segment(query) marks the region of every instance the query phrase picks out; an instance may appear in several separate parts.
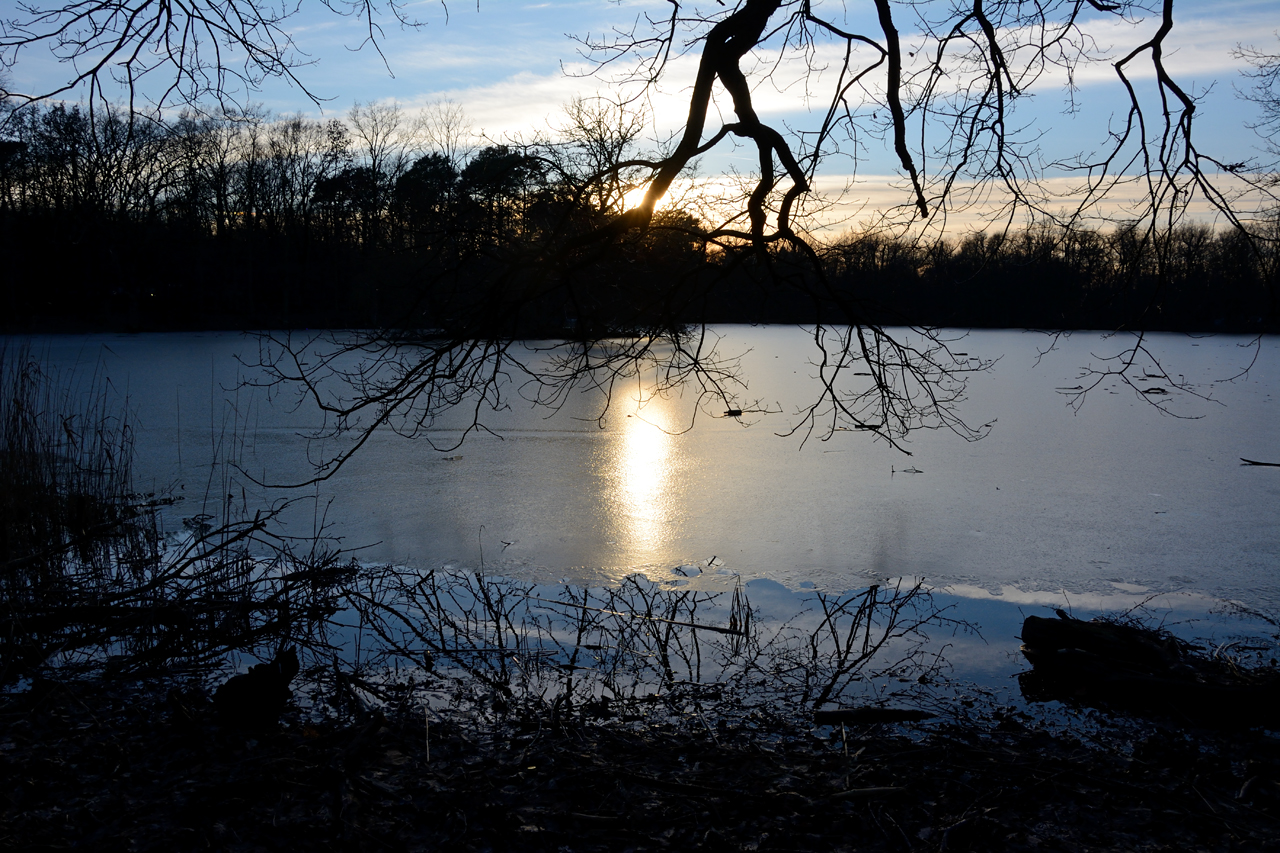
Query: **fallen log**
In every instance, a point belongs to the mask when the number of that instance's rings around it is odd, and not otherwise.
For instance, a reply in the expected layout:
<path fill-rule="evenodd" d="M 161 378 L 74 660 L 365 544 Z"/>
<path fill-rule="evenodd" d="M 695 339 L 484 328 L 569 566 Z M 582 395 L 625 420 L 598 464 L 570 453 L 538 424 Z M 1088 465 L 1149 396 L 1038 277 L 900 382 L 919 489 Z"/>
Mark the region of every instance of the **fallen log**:
<path fill-rule="evenodd" d="M 1196 648 L 1156 629 L 1101 620 L 1081 621 L 1059 611 L 1057 619 L 1029 616 L 1023 623 L 1021 651 L 1034 669 L 1019 676 L 1020 688 L 1028 701 L 1061 701 L 1126 712 L 1171 717 L 1204 725 L 1247 726 L 1270 724 L 1280 720 L 1280 674 L 1273 667 L 1251 670 L 1198 654 Z"/>
<path fill-rule="evenodd" d="M 1057 619 L 1029 616 L 1024 621 L 1021 638 L 1026 649 L 1035 650 L 1076 649 L 1127 664 L 1166 669 L 1174 667 L 1181 663 L 1191 649 L 1188 645 L 1165 633 L 1130 625 L 1098 620 L 1086 621 L 1076 619 L 1059 610 Z"/>
<path fill-rule="evenodd" d="M 918 710 L 868 707 L 814 711 L 814 721 L 815 725 L 838 725 L 842 724 L 865 725 L 887 723 L 916 722 L 936 717 L 933 713 Z"/>

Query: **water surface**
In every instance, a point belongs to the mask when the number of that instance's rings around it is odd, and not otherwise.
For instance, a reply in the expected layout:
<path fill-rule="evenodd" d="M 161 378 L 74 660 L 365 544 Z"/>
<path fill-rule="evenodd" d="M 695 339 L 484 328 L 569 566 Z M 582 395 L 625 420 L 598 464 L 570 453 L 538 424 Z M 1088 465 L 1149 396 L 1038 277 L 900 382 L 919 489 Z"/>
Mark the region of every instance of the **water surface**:
<path fill-rule="evenodd" d="M 365 559 L 423 566 L 485 566 L 519 577 L 605 584 L 635 570 L 668 579 L 674 566 L 694 565 L 708 577 L 762 578 L 795 588 L 849 589 L 886 576 L 924 577 L 963 596 L 988 596 L 1023 605 L 1054 603 L 1086 608 L 1177 590 L 1280 610 L 1280 469 L 1242 466 L 1238 457 L 1280 462 L 1280 340 L 1264 338 L 1255 353 L 1241 337 L 1154 336 L 1147 343 L 1169 374 L 1183 377 L 1195 392 L 1145 396 L 1109 379 L 1073 411 L 1059 388 L 1079 385 L 1080 369 L 1122 349 L 1126 340 L 1082 333 L 1057 342 L 1057 351 L 1037 357 L 1051 340 L 1040 334 L 994 331 L 972 333 L 955 348 L 999 361 L 990 372 L 974 376 L 960 412 L 971 425 L 995 421 L 989 436 L 972 444 L 947 431 L 913 433 L 906 455 L 864 434 L 840 431 L 826 441 L 779 437 L 814 391 L 811 339 L 803 329 L 725 327 L 720 350 L 741 355 L 748 396 L 776 412 L 739 420 L 696 409 L 692 395 L 637 400 L 645 388 L 620 396 L 598 422 L 599 397 L 577 396 L 556 416 L 519 403 L 489 418 L 498 435 L 475 434 L 447 453 L 391 435 L 377 436 L 338 475 L 318 489 L 331 530 Z M 306 479 L 309 459 L 334 450 L 304 438 L 319 422 L 306 407 L 242 384 L 259 349 L 255 338 L 232 334 L 41 337 L 34 348 L 60 365 L 100 363 L 136 412 L 139 483 L 152 488 L 174 486 L 191 498 L 179 510 L 194 515 L 197 495 L 242 491 L 208 464 L 214 455 L 233 456 L 250 471 L 276 479 Z M 310 511 L 291 516 L 292 532 L 303 534 L 318 521 Z M 1154 397 L 1183 417 L 1164 416 L 1149 403 Z M 446 423 L 434 436 L 446 445 L 454 434 Z M 1158 372 L 1149 358 L 1136 371 Z M 1143 379 L 1138 388 L 1169 383 Z"/>

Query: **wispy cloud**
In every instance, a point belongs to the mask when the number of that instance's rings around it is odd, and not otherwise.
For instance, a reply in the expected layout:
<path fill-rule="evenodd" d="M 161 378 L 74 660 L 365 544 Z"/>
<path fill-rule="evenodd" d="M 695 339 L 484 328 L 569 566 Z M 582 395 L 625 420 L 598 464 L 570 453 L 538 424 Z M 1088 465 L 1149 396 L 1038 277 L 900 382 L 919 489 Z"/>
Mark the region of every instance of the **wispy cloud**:
<path fill-rule="evenodd" d="M 816 189 L 828 202 L 809 224 L 816 231 L 830 235 L 846 230 L 880 226 L 889 213 L 910 210 L 911 200 L 906 182 L 898 175 L 843 175 L 827 174 L 816 182 Z M 974 182 L 963 182 L 956 186 L 955 199 L 974 198 L 974 203 L 947 211 L 945 225 L 948 233 L 987 229 L 999 224 L 994 215 L 1010 200 L 1006 189 L 993 186 L 980 193 Z M 1134 218 L 1145 205 L 1144 184 L 1134 181 L 1119 186 L 1090 210 L 1087 220 L 1100 227 Z M 1080 178 L 1057 177 L 1042 180 L 1037 187 L 1043 194 L 1043 206 L 1051 213 L 1064 214 L 1076 208 L 1084 199 Z M 1251 190 L 1242 178 L 1227 173 L 1209 177 L 1223 193 L 1236 199 L 1239 211 L 1250 211 L 1264 207 L 1267 201 L 1262 195 Z M 1188 206 L 1187 221 L 1223 225 L 1224 217 L 1212 203 L 1200 194 Z"/>
<path fill-rule="evenodd" d="M 490 132 L 508 133 L 540 126 L 573 96 L 593 94 L 609 87 L 608 80 L 587 75 L 591 67 L 579 62 L 549 68 L 544 57 L 566 46 L 562 40 L 513 41 L 497 49 L 489 43 L 426 44 L 396 58 L 395 65 L 404 75 L 483 70 L 488 79 L 472 84 L 451 85 L 422 92 L 414 101 L 446 96 L 463 103 Z M 1179 19 L 1166 44 L 1165 63 L 1173 75 L 1198 92 L 1216 83 L 1220 96 L 1228 98 L 1244 64 L 1231 54 L 1243 34 L 1265 33 L 1276 24 L 1254 4 L 1235 4 L 1214 15 Z M 826 43 L 802 59 L 782 58 L 772 51 L 760 51 L 756 58 L 759 73 L 754 93 L 756 109 L 764 116 L 815 119 L 827 110 L 844 48 Z M 1069 82 L 1083 88 L 1118 84 L 1112 61 L 1149 38 L 1159 22 L 1152 20 L 1136 25 L 1110 18 L 1094 20 L 1085 26 L 1105 60 L 1077 66 L 1070 80 L 1065 69 L 1050 69 L 1039 78 L 1032 91 L 1065 90 Z M 660 89 L 652 91 L 648 100 L 657 129 L 668 134 L 682 126 L 687 109 L 687 93 L 697 68 L 697 56 L 683 56 L 671 61 Z M 866 80 L 870 103 L 882 99 L 883 72 L 879 70 Z M 1134 62 L 1130 75 L 1134 80 L 1150 79 L 1155 73 L 1145 57 Z M 716 107 L 728 121 L 733 117 L 724 92 L 717 92 Z M 905 41 L 912 45 L 921 39 L 907 35 Z M 868 50 L 864 59 L 868 64 L 874 55 Z M 915 62 L 923 61 L 923 50 Z"/>

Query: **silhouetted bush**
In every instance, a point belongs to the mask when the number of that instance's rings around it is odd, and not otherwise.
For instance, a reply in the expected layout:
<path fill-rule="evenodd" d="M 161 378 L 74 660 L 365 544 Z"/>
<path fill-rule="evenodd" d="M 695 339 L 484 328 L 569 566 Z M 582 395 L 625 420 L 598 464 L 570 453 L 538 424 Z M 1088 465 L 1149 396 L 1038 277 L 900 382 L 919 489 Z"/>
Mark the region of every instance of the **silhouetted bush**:
<path fill-rule="evenodd" d="M 464 163 L 436 153 L 356 151 L 348 124 L 250 113 L 214 119 L 187 114 L 163 123 L 137 121 L 120 109 L 91 114 L 72 105 L 36 107 L 20 115 L 0 152 L 0 247 L 8 261 L 3 307 L 6 330 L 384 327 L 443 330 L 451 334 L 526 337 L 628 333 L 698 322 L 858 322 L 967 327 L 1130 328 L 1161 330 L 1257 332 L 1278 329 L 1275 223 L 1254 236 L 1190 224 L 1160 231 L 1126 222 L 1102 231 L 1039 224 L 1012 232 L 971 233 L 958 239 L 918 242 L 876 233 L 847 233 L 823 248 L 817 277 L 811 259 L 782 246 L 747 253 L 721 238 L 713 251 L 703 224 L 682 210 L 660 211 L 647 233 L 620 240 L 576 240 L 621 214 L 626 182 L 601 178 L 601 153 L 578 143 L 483 147 Z"/>
<path fill-rule="evenodd" d="M 332 592 L 353 570 L 319 540 L 308 540 L 303 548 L 273 533 L 270 523 L 280 508 L 237 517 L 228 507 L 222 519 L 202 514 L 192 518 L 182 535 L 162 536 L 156 510 L 176 502 L 163 496 L 135 494 L 131 483 L 132 439 L 126 417 L 110 404 L 106 387 L 92 378 L 77 384 L 52 374 L 24 348 L 0 351 L 0 687 L 35 674 L 53 671 L 117 674 L 169 673 L 220 664 L 230 650 L 276 649 L 286 642 L 307 647 L 319 642 L 336 607 Z"/>

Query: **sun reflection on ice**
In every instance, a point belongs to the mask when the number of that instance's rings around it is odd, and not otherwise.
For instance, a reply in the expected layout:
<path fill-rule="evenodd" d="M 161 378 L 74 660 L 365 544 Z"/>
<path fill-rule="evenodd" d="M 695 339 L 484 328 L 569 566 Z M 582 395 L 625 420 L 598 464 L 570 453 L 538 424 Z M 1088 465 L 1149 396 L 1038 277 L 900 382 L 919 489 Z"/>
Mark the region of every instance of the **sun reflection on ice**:
<path fill-rule="evenodd" d="M 608 464 L 613 485 L 610 498 L 612 522 L 621 545 L 636 558 L 642 558 L 638 553 L 658 549 L 669 537 L 669 526 L 675 505 L 676 471 L 679 455 L 677 445 L 678 436 L 673 434 L 678 419 L 671 401 L 663 397 L 643 395 L 630 401 L 633 408 L 622 421 L 609 450 Z"/>

